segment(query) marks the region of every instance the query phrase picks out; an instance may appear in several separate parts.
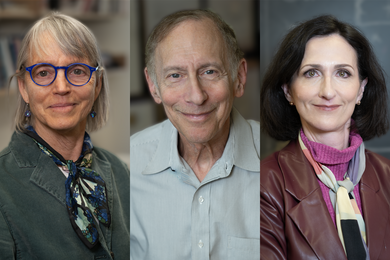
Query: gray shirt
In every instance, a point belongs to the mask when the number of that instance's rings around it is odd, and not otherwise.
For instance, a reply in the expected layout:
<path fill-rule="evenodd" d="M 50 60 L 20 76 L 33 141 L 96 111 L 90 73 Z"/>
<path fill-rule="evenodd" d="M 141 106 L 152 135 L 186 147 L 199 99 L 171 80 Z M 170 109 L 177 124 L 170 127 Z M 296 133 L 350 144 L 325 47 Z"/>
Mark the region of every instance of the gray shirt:
<path fill-rule="evenodd" d="M 251 120 L 246 120 L 233 108 L 231 115 L 231 125 L 228 140 L 222 156 L 213 166 L 201 183 L 192 170 L 178 152 L 178 132 L 169 120 L 153 126 L 133 135 L 130 141 L 131 164 L 130 171 L 130 252 L 132 260 L 177 260 L 191 259 L 196 260 L 211 259 L 258 260 L 260 256 L 260 158 L 260 136 L 259 123 Z"/>

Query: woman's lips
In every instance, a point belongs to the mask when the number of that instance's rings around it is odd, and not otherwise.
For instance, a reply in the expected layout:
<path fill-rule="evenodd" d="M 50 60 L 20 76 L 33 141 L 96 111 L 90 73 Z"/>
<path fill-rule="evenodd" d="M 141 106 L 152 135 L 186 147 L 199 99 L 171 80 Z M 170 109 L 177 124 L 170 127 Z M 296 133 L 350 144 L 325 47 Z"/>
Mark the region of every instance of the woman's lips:
<path fill-rule="evenodd" d="M 313 105 L 316 107 L 321 110 L 326 111 L 333 111 L 340 107 L 340 105 Z"/>
<path fill-rule="evenodd" d="M 57 104 L 53 104 L 49 106 L 49 109 L 53 109 L 52 110 L 60 112 L 60 111 L 67 112 L 73 109 L 73 107 L 77 104 L 73 103 L 55 103 Z"/>

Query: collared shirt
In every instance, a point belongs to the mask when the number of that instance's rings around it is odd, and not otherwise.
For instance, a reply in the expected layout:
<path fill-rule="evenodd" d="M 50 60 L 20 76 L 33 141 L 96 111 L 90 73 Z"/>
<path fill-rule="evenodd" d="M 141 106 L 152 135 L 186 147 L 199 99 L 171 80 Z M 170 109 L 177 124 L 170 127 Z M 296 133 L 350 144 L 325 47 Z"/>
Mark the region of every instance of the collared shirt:
<path fill-rule="evenodd" d="M 229 137 L 222 156 L 213 166 L 201 183 L 192 170 L 178 152 L 178 132 L 169 120 L 146 129 L 132 136 L 130 142 L 131 163 L 130 172 L 130 252 L 132 260 L 178 260 L 233 259 L 258 260 L 260 256 L 260 205 L 259 201 L 260 191 L 260 136 L 259 123 L 251 120 L 247 121 L 233 108 L 231 115 L 231 123 Z"/>

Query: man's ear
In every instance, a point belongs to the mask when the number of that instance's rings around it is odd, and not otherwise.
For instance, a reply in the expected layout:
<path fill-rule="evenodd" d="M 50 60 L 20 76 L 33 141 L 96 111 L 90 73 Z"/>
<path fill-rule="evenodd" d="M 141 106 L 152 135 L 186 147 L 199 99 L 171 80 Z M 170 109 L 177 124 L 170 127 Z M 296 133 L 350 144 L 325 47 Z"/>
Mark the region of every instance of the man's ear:
<path fill-rule="evenodd" d="M 22 97 L 25 102 L 25 103 L 29 104 L 29 98 L 28 93 L 26 87 L 25 81 L 20 78 L 17 78 L 19 91 Z"/>
<path fill-rule="evenodd" d="M 287 84 L 283 84 L 281 87 L 283 90 L 286 98 L 289 102 L 293 102 L 292 99 L 291 95 L 290 95 L 288 86 Z"/>
<path fill-rule="evenodd" d="M 159 91 L 158 86 L 155 85 L 148 72 L 148 70 L 145 66 L 144 72 L 149 89 L 152 96 L 154 100 L 157 104 L 160 104 L 162 102 Z"/>
<path fill-rule="evenodd" d="M 234 93 L 235 97 L 241 97 L 244 93 L 245 88 L 246 84 L 247 68 L 247 63 L 245 59 L 241 59 L 240 63 L 238 67 L 237 79 L 234 87 Z"/>

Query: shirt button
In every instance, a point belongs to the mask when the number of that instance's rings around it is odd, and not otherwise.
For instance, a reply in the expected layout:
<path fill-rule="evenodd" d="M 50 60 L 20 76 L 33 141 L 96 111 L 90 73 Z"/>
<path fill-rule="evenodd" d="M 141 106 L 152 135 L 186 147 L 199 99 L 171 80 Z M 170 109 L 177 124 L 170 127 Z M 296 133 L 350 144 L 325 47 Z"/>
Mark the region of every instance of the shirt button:
<path fill-rule="evenodd" d="M 203 240 L 199 240 L 198 244 L 199 248 L 202 248 L 204 245 L 202 241 Z"/>
<path fill-rule="evenodd" d="M 204 199 L 201 195 L 199 198 L 199 202 L 201 205 L 204 201 Z"/>

